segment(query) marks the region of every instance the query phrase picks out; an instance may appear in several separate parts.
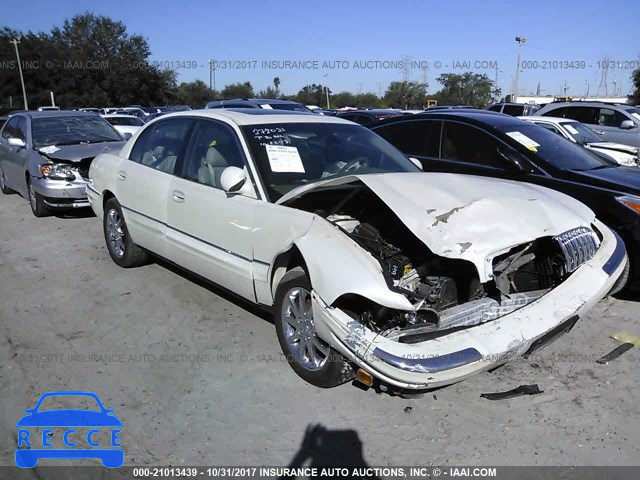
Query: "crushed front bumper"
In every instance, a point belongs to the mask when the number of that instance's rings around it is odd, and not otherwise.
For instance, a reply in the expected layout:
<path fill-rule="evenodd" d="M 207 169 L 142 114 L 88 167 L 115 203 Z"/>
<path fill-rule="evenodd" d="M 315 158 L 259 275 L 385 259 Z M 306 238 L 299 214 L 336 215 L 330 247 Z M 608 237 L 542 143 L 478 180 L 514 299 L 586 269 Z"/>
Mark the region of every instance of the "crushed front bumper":
<path fill-rule="evenodd" d="M 563 326 L 575 323 L 576 317 L 585 313 L 609 292 L 623 271 L 628 260 L 622 239 L 598 221 L 597 228 L 603 233 L 603 240 L 596 254 L 581 266 L 560 285 L 539 299 L 512 313 L 483 324 L 456 331 L 440 337 L 413 344 L 401 343 L 373 332 L 339 309 L 326 305 L 317 294 L 313 295 L 315 321 L 318 335 L 352 361 L 385 383 L 404 389 L 425 389 L 454 383 L 479 372 L 499 365 L 527 352 L 533 346 L 538 346 L 548 337 L 566 330 Z"/>
<path fill-rule="evenodd" d="M 86 193 L 86 187 L 89 182 L 81 178 L 69 182 L 62 180 L 54 180 L 42 177 L 32 177 L 31 181 L 34 190 L 43 197 L 44 203 L 50 208 L 81 208 L 90 206 Z"/>

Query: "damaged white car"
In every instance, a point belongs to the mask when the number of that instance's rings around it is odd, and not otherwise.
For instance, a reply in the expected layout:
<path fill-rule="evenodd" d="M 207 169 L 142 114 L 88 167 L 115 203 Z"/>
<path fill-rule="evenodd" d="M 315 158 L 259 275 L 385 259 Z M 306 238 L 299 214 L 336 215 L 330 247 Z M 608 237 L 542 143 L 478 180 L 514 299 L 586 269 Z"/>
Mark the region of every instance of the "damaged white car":
<path fill-rule="evenodd" d="M 578 317 L 613 290 L 628 262 L 623 242 L 586 207 L 568 196 L 537 186 L 463 175 L 423 172 L 387 142 L 364 127 L 334 117 L 255 110 L 189 111 L 162 117 L 143 127 L 118 154 L 104 154 L 92 161 L 87 192 L 94 211 L 102 220 L 109 253 L 116 263 L 126 268 L 144 263 L 151 251 L 257 304 L 272 308 L 278 339 L 294 371 L 305 380 L 320 387 L 332 387 L 353 378 L 389 389 L 421 389 L 449 384 L 541 346 L 573 325 Z"/>

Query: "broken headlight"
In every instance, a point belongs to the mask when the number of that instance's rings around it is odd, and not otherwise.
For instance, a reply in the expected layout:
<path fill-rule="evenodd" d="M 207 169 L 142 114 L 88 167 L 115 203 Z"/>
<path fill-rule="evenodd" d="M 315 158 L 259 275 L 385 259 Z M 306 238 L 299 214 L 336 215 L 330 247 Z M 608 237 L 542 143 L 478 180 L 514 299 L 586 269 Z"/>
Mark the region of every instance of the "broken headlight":
<path fill-rule="evenodd" d="M 56 180 L 72 181 L 76 179 L 76 172 L 69 165 L 61 164 L 48 163 L 40 166 L 39 169 L 42 176 L 49 179 Z"/>

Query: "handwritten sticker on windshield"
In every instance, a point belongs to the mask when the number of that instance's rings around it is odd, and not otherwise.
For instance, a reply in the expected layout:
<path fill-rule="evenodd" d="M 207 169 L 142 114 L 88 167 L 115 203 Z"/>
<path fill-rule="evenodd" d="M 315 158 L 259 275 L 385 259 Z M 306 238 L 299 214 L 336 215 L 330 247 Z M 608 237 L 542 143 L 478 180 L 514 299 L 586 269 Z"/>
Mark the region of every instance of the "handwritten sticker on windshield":
<path fill-rule="evenodd" d="M 272 145 L 267 145 L 265 146 L 271 169 L 274 172 L 301 173 L 305 173 L 305 170 L 297 148 L 295 147 Z"/>
<path fill-rule="evenodd" d="M 534 152 L 537 152 L 537 148 L 541 145 L 520 132 L 516 131 L 512 132 L 506 132 L 506 134 L 524 146 L 528 149 Z"/>
<path fill-rule="evenodd" d="M 61 149 L 59 149 L 59 148 L 54 145 L 50 145 L 52 146 L 48 146 L 40 148 L 39 151 L 45 154 L 52 154 Z"/>

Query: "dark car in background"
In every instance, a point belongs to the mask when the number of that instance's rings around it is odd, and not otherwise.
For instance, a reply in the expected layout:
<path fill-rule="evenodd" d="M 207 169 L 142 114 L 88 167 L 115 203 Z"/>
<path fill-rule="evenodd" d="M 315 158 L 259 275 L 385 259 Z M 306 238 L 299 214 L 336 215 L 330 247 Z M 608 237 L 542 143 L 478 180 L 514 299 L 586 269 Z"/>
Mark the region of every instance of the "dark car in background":
<path fill-rule="evenodd" d="M 84 112 L 52 111 L 48 112 L 27 112 L 11 115 L 0 132 L 0 190 L 5 194 L 17 192 L 29 200 L 33 214 L 37 217 L 47 216 L 52 210 L 85 207 L 89 206 L 86 194 L 86 186 L 89 181 L 89 167 L 94 157 L 101 153 L 118 152 L 125 143 L 122 136 L 105 120 L 97 114 Z"/>
<path fill-rule="evenodd" d="M 495 112 L 502 113 L 512 116 L 527 116 L 536 114 L 541 108 L 541 106 L 536 104 L 525 104 L 506 102 L 502 102 L 500 103 L 496 103 L 487 107 L 487 110 Z"/>
<path fill-rule="evenodd" d="M 574 119 L 589 126 L 605 141 L 640 147 L 640 107 L 620 103 L 588 102 L 555 102 L 548 104 L 538 111 L 535 115 Z"/>
<path fill-rule="evenodd" d="M 631 262 L 632 287 L 638 287 L 640 280 L 640 169 L 622 166 L 604 156 L 569 141 L 542 127 L 513 117 L 478 111 L 449 111 L 394 118 L 381 122 L 371 129 L 408 155 L 419 160 L 425 171 L 437 171 L 481 175 L 537 184 L 568 194 L 589 206 L 601 220 L 617 232 L 624 240 Z"/>
<path fill-rule="evenodd" d="M 405 115 L 401 112 L 403 111 L 386 109 L 372 109 L 368 110 L 352 110 L 339 113 L 335 116 L 357 123 L 366 127 L 370 127 L 379 121 L 385 119 Z"/>
<path fill-rule="evenodd" d="M 250 108 L 273 109 L 294 111 L 298 112 L 313 113 L 311 109 L 295 101 L 276 99 L 259 99 L 235 98 L 237 99 L 218 100 L 207 103 L 205 107 L 207 109 L 222 108 Z"/>

